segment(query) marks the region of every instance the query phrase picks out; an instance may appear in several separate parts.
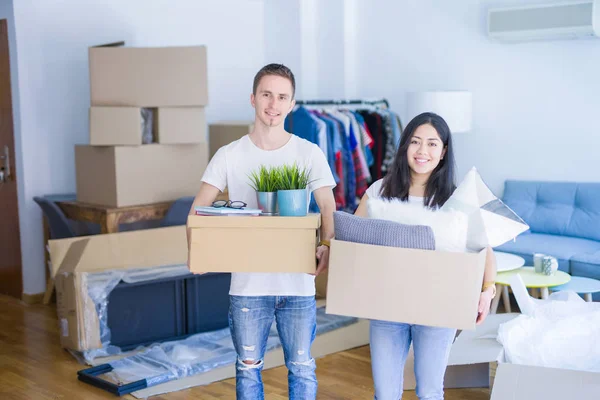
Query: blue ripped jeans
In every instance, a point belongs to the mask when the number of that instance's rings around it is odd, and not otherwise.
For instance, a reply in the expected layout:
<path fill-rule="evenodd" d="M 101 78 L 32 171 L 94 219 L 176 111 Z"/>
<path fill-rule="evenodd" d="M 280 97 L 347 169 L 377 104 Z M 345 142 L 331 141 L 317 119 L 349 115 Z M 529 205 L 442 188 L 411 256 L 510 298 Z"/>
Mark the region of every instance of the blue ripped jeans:
<path fill-rule="evenodd" d="M 229 323 L 234 346 L 237 352 L 236 373 L 236 394 L 238 400 L 253 400 L 264 399 L 264 391 L 261 373 L 263 368 L 265 352 L 270 329 L 275 318 L 288 373 L 289 398 L 294 400 L 315 399 L 317 394 L 316 365 L 310 351 L 316 332 L 316 302 L 314 296 L 230 296 Z"/>

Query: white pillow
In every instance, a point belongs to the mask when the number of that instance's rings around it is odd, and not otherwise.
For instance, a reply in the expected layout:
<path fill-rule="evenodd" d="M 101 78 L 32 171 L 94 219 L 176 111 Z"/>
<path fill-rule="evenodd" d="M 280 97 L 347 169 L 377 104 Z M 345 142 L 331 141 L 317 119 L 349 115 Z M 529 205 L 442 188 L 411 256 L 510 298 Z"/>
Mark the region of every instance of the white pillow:
<path fill-rule="evenodd" d="M 367 202 L 368 214 L 369 218 L 386 220 L 409 225 L 421 225 L 430 226 L 433 231 L 435 239 L 435 250 L 454 252 L 467 252 L 468 216 L 464 213 L 452 210 L 446 211 L 439 210 L 435 211 L 428 209 L 421 204 L 405 202 L 398 199 L 390 200 L 375 198 L 369 198 Z"/>
<path fill-rule="evenodd" d="M 440 209 L 444 211 L 457 211 L 465 213 L 468 218 L 468 248 L 473 251 L 479 251 L 486 247 L 496 247 L 512 239 L 530 228 L 518 215 L 495 196 L 483 181 L 477 170 L 473 167 L 467 174 L 456 190 Z"/>

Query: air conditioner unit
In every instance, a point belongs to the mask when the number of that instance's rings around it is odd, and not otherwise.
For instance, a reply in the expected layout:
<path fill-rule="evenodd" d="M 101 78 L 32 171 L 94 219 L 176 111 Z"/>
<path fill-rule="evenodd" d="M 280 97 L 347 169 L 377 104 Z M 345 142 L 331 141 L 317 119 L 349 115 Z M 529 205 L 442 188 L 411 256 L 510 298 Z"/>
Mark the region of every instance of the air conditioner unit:
<path fill-rule="evenodd" d="M 490 9 L 488 13 L 488 34 L 491 38 L 505 42 L 520 42 L 542 40 L 574 39 L 600 36 L 600 0 L 590 0 L 565 3 L 547 4 L 506 8 L 498 8 Z"/>

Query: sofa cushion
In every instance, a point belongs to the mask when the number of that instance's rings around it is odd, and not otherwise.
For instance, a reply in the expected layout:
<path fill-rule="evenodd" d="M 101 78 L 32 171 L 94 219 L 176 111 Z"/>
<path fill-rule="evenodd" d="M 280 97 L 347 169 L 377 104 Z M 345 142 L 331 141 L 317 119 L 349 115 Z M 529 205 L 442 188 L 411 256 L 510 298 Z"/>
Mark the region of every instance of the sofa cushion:
<path fill-rule="evenodd" d="M 599 251 L 594 252 L 578 254 L 574 255 L 571 260 L 571 271 L 572 275 L 584 277 L 592 278 L 600 280 L 600 249 Z"/>
<path fill-rule="evenodd" d="M 596 200 L 600 195 L 600 183 L 550 182 L 518 181 L 506 180 L 504 189 L 503 202 L 515 211 L 530 227 L 531 232 L 575 237 L 600 241 L 600 202 Z"/>
<path fill-rule="evenodd" d="M 525 265 L 533 265 L 533 253 L 541 253 L 553 256 L 557 258 L 559 263 L 559 269 L 566 272 L 570 272 L 570 261 L 573 256 L 584 253 L 592 253 L 600 250 L 600 242 L 591 240 L 571 237 L 554 235 L 531 233 L 519 235 L 514 242 L 509 242 L 494 249 L 496 250 L 515 254 L 525 258 Z"/>

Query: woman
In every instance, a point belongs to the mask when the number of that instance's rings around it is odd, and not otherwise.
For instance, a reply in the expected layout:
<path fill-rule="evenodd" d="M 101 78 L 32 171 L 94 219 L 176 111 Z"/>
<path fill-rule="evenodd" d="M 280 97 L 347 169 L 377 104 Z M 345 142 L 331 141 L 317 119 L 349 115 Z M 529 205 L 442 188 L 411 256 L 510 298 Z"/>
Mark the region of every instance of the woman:
<path fill-rule="evenodd" d="M 372 198 L 397 199 L 406 202 L 420 204 L 424 207 L 433 210 L 440 208 L 451 196 L 456 187 L 454 181 L 454 159 L 451 135 L 448 125 L 440 116 L 432 113 L 423 113 L 414 118 L 407 126 L 402 136 L 394 162 L 385 178 L 374 182 L 361 200 L 355 214 L 367 218 L 367 199 Z M 372 369 L 375 388 L 375 400 L 397 400 L 402 397 L 404 365 L 412 340 L 415 360 L 416 393 L 420 400 L 442 400 L 444 396 L 443 383 L 450 348 L 456 333 L 455 329 L 424 326 L 373 320 L 370 325 L 370 334 Z M 482 323 L 489 311 L 491 302 L 495 294 L 495 284 L 496 268 L 492 250 L 488 248 L 483 284 L 479 304 L 478 324 Z"/>

